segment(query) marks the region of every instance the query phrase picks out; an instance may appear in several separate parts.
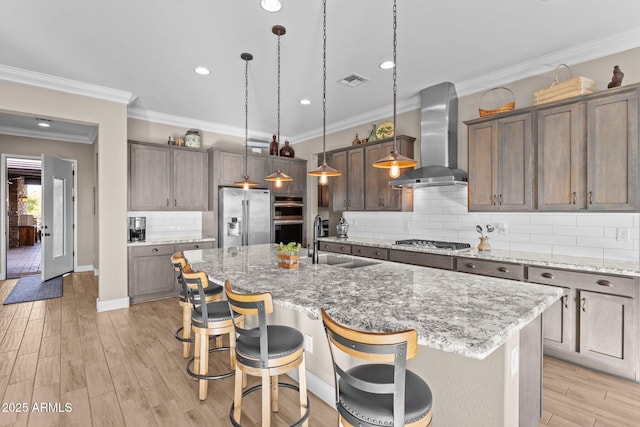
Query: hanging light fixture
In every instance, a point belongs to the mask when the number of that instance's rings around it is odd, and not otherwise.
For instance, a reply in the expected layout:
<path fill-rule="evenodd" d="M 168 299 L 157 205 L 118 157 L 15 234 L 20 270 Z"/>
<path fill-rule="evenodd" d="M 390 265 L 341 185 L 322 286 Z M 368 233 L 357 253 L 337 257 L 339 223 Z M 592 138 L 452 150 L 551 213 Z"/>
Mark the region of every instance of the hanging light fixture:
<path fill-rule="evenodd" d="M 285 27 L 280 25 L 276 25 L 272 27 L 272 33 L 276 35 L 278 40 L 277 49 L 277 121 L 277 141 L 280 142 L 280 37 L 286 33 Z M 275 186 L 279 189 L 282 185 L 282 182 L 286 182 L 293 181 L 293 178 L 287 175 L 279 169 L 279 165 L 277 165 L 276 171 L 265 178 L 266 181 L 275 182 Z M 278 149 L 275 156 L 279 157 L 279 151 Z"/>
<path fill-rule="evenodd" d="M 378 168 L 390 168 L 389 175 L 392 178 L 397 178 L 400 174 L 400 169 L 410 167 L 417 165 L 416 161 L 400 154 L 397 149 L 397 143 L 396 132 L 394 132 L 393 141 L 393 151 L 387 156 L 376 161 L 372 166 Z M 397 9 L 396 0 L 394 0 L 393 5 L 393 79 L 393 128 L 397 130 L 396 123 L 396 109 L 397 87 L 397 62 L 396 58 L 397 48 Z"/>
<path fill-rule="evenodd" d="M 245 151 L 243 173 L 242 179 L 233 183 L 237 186 L 241 186 L 244 190 L 248 190 L 250 187 L 258 185 L 258 183 L 250 180 L 248 174 L 247 170 L 248 154 L 248 65 L 249 61 L 253 59 L 252 54 L 248 53 L 242 53 L 241 57 L 245 62 Z"/>
<path fill-rule="evenodd" d="M 313 176 L 318 176 L 320 184 L 326 185 L 330 176 L 340 176 L 341 172 L 329 166 L 326 161 L 326 0 L 323 0 L 323 162 L 319 167 L 309 172 L 308 175 Z"/>

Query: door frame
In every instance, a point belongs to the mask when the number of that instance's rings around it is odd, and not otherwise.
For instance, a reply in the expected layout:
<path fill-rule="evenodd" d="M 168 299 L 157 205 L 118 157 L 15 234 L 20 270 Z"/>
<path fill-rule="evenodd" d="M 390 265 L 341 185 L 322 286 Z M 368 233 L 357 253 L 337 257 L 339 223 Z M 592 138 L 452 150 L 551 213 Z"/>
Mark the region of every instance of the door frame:
<path fill-rule="evenodd" d="M 7 249 L 8 242 L 7 219 L 7 184 L 7 171 L 6 162 L 8 158 L 17 158 L 37 160 L 41 160 L 41 156 L 24 155 L 1 153 L 0 158 L 0 212 L 3 212 L 0 216 L 0 280 L 6 280 L 7 268 Z M 78 265 L 76 254 L 78 245 L 77 238 L 77 225 L 78 221 L 77 202 L 77 176 L 78 178 L 77 159 L 64 159 L 65 160 L 72 162 L 74 171 L 73 180 L 73 221 L 74 225 L 73 230 L 74 249 L 73 262 L 74 273 L 77 270 Z"/>

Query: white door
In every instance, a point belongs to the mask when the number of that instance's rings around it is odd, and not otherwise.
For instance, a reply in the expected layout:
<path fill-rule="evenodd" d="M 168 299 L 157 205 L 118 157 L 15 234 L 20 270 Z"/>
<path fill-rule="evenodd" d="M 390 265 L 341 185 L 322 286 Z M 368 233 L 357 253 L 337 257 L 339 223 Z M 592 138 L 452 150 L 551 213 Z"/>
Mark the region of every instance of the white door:
<path fill-rule="evenodd" d="M 57 276 L 73 271 L 74 257 L 73 222 L 74 215 L 73 210 L 73 162 L 42 155 L 42 278 L 43 282 Z"/>

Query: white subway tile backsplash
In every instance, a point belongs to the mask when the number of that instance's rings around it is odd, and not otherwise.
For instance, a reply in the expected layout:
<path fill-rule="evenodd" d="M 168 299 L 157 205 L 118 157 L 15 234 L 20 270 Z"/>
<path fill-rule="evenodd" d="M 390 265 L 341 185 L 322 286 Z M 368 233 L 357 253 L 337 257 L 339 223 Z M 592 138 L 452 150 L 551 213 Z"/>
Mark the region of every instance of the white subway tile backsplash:
<path fill-rule="evenodd" d="M 135 212 L 128 212 L 128 216 L 142 216 L 146 217 L 146 240 L 185 239 L 202 238 L 202 212 L 178 212 L 174 211 L 164 212 L 143 212 L 137 211 Z"/>
<path fill-rule="evenodd" d="M 493 224 L 496 230 L 490 237 L 491 246 L 496 249 L 600 258 L 626 259 L 638 259 L 640 247 L 640 213 L 603 213 L 575 212 L 547 213 L 467 212 L 467 186 L 418 188 L 414 189 L 414 212 L 346 212 L 344 215 L 350 223 L 356 218 L 358 226 L 350 228 L 349 234 L 358 237 L 374 237 L 392 240 L 407 238 L 419 238 L 465 242 L 475 247 L 478 243 L 478 234 L 475 230 L 475 225 Z M 617 242 L 617 230 L 620 226 L 631 230 L 631 242 Z M 505 224 L 509 230 L 502 234 L 497 230 L 497 223 Z"/>

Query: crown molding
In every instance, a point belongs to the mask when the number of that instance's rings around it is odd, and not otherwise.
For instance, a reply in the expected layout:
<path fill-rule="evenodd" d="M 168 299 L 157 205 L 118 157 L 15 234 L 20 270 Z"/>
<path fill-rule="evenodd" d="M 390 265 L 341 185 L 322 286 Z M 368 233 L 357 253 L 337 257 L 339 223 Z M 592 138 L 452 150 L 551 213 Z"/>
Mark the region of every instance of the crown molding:
<path fill-rule="evenodd" d="M 33 86 L 94 98 L 127 105 L 135 99 L 135 96 L 130 92 L 120 90 L 73 80 L 32 71 L 21 69 L 0 64 L 0 79 Z"/>
<path fill-rule="evenodd" d="M 208 132 L 243 138 L 245 137 L 245 129 L 206 121 L 177 116 L 134 107 L 128 108 L 128 116 L 129 118 L 175 126 L 186 128 L 193 128 Z M 250 139 L 264 139 L 271 141 L 272 134 L 263 132 L 249 130 Z M 287 136 L 281 134 L 281 140 L 287 139 Z"/>
<path fill-rule="evenodd" d="M 456 83 L 456 90 L 459 96 L 467 95 L 515 81 L 549 72 L 559 63 L 574 65 L 639 47 L 640 33 L 640 28 L 597 40 L 581 44 L 546 55 L 535 58 L 531 60 L 468 80 Z"/>
<path fill-rule="evenodd" d="M 35 130 L 21 128 L 9 126 L 4 126 L 0 125 L 0 134 L 23 137 L 43 139 L 59 141 L 89 144 L 93 144 L 97 135 L 97 127 L 93 128 L 87 135 L 81 135 L 47 131 Z"/>

